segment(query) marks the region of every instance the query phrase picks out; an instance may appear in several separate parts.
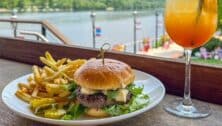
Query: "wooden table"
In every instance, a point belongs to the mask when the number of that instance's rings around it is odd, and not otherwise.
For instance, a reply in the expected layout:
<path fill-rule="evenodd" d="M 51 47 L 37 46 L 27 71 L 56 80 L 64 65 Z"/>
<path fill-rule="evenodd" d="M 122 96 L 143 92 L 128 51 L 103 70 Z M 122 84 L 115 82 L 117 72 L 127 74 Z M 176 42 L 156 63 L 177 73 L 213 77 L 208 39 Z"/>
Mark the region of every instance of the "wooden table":
<path fill-rule="evenodd" d="M 213 111 L 213 114 L 210 116 L 206 118 L 202 119 L 186 119 L 177 117 L 170 115 L 164 111 L 162 107 L 164 103 L 166 103 L 178 97 L 170 95 L 166 95 L 166 96 L 160 105 L 159 105 L 150 111 L 136 117 L 127 120 L 112 124 L 106 125 L 109 126 L 222 126 L 222 106 L 213 104 L 209 104 Z M 31 66 L 29 65 L 16 62 L 2 59 L 0 59 L 0 89 L 1 93 L 4 87 L 4 86 L 12 80 L 18 77 L 31 72 Z M 1 98 L 0 105 L 0 126 L 50 126 L 52 125 L 44 124 L 30 120 L 20 117 L 11 112 L 3 103 Z"/>

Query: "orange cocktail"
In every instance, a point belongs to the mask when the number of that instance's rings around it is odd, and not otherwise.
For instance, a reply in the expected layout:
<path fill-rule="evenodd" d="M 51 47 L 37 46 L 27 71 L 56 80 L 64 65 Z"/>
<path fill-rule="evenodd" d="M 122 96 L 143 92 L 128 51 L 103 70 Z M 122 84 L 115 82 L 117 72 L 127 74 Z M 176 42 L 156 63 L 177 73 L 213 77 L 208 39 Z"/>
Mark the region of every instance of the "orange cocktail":
<path fill-rule="evenodd" d="M 191 97 L 190 83 L 191 81 L 191 64 L 190 66 L 191 59 L 192 49 L 199 47 L 204 44 L 211 38 L 215 31 L 217 26 L 217 0 L 166 0 L 165 19 L 165 24 L 166 30 L 173 41 L 174 41 L 178 44 L 184 47 L 185 51 L 185 59 L 186 63 L 185 68 L 185 78 L 184 95 L 183 99 L 177 100 L 164 105 L 164 109 L 168 112 L 178 116 L 190 118 L 199 118 L 206 117 L 211 114 L 211 110 L 208 105 L 197 103 L 192 102 Z"/>
<path fill-rule="evenodd" d="M 202 9 L 198 12 L 199 0 L 168 0 L 172 3 L 168 3 L 166 7 L 167 10 L 165 14 L 165 23 L 166 29 L 170 37 L 178 44 L 184 47 L 185 48 L 190 48 L 190 49 L 194 48 L 199 47 L 207 42 L 215 32 L 217 24 L 217 7 L 216 9 L 217 3 L 216 5 L 217 0 L 202 0 L 204 1 L 202 7 Z"/>

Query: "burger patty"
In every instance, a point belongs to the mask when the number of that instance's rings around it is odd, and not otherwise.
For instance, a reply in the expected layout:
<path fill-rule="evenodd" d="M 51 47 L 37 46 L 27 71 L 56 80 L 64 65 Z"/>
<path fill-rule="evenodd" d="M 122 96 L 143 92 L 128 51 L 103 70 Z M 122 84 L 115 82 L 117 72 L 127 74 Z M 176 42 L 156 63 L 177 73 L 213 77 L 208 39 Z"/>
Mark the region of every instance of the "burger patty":
<path fill-rule="evenodd" d="M 113 100 L 109 100 L 106 95 L 105 95 L 102 93 L 98 93 L 91 95 L 82 94 L 80 91 L 81 87 L 78 87 L 76 91 L 77 96 L 77 100 L 80 101 L 78 102 L 84 106 L 91 108 L 100 108 L 110 105 L 116 104 L 120 104 L 122 103 Z M 131 100 L 132 94 L 130 92 L 127 95 L 127 102 L 129 102 L 130 98 Z"/>

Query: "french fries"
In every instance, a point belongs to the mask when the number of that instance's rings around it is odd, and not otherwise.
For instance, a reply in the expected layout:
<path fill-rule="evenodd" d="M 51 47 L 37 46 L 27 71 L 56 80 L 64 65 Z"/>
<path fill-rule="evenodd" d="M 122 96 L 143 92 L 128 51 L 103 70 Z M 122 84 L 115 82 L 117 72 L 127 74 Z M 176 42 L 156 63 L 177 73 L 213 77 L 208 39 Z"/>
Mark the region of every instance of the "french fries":
<path fill-rule="evenodd" d="M 19 90 L 14 94 L 22 100 L 26 102 L 30 102 L 32 98 L 30 95 L 22 91 L 23 90 Z"/>
<path fill-rule="evenodd" d="M 39 91 L 38 86 L 36 85 L 31 95 L 33 97 L 37 97 L 37 95 Z"/>
<path fill-rule="evenodd" d="M 88 60 L 82 59 L 72 60 L 67 58 L 63 58 L 58 60 L 54 59 L 50 53 L 46 52 L 44 57 L 40 57 L 40 61 L 45 65 L 41 67 L 34 65 L 32 69 L 33 74 L 32 75 L 28 77 L 27 81 L 28 83 L 27 84 L 23 83 L 19 83 L 18 86 L 19 88 L 15 95 L 22 100 L 31 104 L 31 106 L 38 107 L 38 104 L 36 105 L 35 103 L 39 103 L 39 101 L 44 102 L 42 101 L 47 101 L 50 103 L 54 103 L 56 100 L 56 103 L 63 102 L 67 102 L 68 100 L 68 96 L 72 93 L 65 89 L 61 87 L 65 85 L 66 85 L 73 81 L 72 77 L 76 70 Z"/>
<path fill-rule="evenodd" d="M 56 72 L 47 66 L 43 66 L 45 67 L 43 68 L 45 71 L 47 75 L 52 75 Z"/>
<path fill-rule="evenodd" d="M 56 66 L 59 67 L 64 64 L 67 60 L 68 59 L 64 58 L 60 60 L 57 61 L 59 62 L 56 62 Z"/>
<path fill-rule="evenodd" d="M 45 53 L 45 57 L 50 61 L 53 63 L 56 63 L 55 59 L 51 56 L 51 55 L 48 51 Z"/>
<path fill-rule="evenodd" d="M 38 67 L 34 65 L 32 69 L 33 69 L 34 78 L 37 83 L 41 83 L 41 81 L 40 72 Z"/>
<path fill-rule="evenodd" d="M 41 62 L 52 68 L 54 70 L 58 70 L 58 69 L 54 63 L 52 61 L 48 60 L 44 57 L 40 57 Z"/>

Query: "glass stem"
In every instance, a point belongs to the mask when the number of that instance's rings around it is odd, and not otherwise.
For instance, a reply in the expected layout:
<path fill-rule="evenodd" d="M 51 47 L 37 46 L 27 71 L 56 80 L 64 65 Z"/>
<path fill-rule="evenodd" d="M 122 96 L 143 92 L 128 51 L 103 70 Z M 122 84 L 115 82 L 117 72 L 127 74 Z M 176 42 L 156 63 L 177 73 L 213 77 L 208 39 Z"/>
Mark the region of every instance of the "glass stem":
<path fill-rule="evenodd" d="M 186 106 L 190 106 L 192 105 L 191 96 L 190 86 L 191 76 L 191 58 L 192 50 L 188 49 L 185 49 L 185 59 L 186 63 L 185 68 L 185 81 L 184 94 L 183 105 Z"/>

